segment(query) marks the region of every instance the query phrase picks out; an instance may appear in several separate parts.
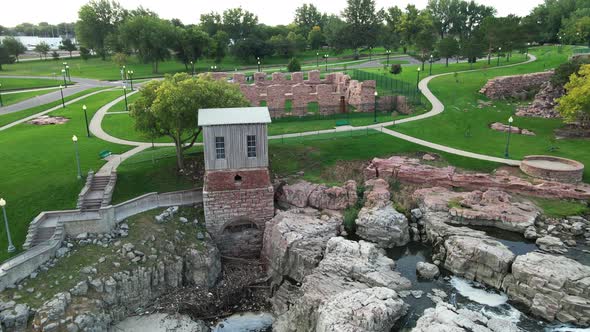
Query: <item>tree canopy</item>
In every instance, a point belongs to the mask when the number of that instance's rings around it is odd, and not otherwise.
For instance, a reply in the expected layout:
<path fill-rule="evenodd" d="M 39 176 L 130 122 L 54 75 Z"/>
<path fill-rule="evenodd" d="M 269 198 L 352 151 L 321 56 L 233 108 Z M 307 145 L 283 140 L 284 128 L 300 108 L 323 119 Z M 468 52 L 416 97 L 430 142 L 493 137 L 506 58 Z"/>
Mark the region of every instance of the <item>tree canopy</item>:
<path fill-rule="evenodd" d="M 78 13 L 79 19 L 76 25 L 76 35 L 81 45 L 93 50 L 105 60 L 107 53 L 106 42 L 109 35 L 114 33 L 126 14 L 125 10 L 116 1 L 100 0 L 92 0 L 80 8 Z"/>
<path fill-rule="evenodd" d="M 183 151 L 193 146 L 201 132 L 197 124 L 198 110 L 204 108 L 216 108 L 248 106 L 249 102 L 245 99 L 238 86 L 221 80 L 215 80 L 208 76 L 201 76 L 196 79 L 185 73 L 179 73 L 174 76 L 168 75 L 161 81 L 150 81 L 140 88 L 140 96 L 130 107 L 130 114 L 135 120 L 135 128 L 149 137 L 154 138 L 165 136 L 169 137 L 175 142 L 178 169 L 181 170 L 185 168 Z"/>
<path fill-rule="evenodd" d="M 574 73 L 570 78 L 569 82 L 565 84 L 566 95 L 557 100 L 558 104 L 557 109 L 566 121 L 570 122 L 574 122 L 578 121 L 583 127 L 588 127 L 590 124 L 590 65 L 582 65 L 578 73 Z"/>

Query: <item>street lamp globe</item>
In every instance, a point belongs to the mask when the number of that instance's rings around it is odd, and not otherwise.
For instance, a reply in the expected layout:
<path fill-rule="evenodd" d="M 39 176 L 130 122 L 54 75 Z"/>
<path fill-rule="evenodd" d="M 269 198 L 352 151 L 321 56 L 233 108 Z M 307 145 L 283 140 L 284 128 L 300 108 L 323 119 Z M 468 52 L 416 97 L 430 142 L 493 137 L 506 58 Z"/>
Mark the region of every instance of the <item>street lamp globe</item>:
<path fill-rule="evenodd" d="M 378 95 L 378 93 L 376 90 L 374 93 L 375 97 L 379 96 Z"/>
<path fill-rule="evenodd" d="M 417 71 L 420 72 L 421 70 L 421 68 L 418 68 Z"/>
<path fill-rule="evenodd" d="M 63 85 L 60 85 L 59 88 L 62 89 L 63 89 Z"/>
<path fill-rule="evenodd" d="M 126 90 L 126 86 L 124 84 L 123 86 L 123 90 Z"/>
<path fill-rule="evenodd" d="M 75 135 L 72 136 L 72 140 L 75 144 L 78 140 L 78 137 Z"/>
<path fill-rule="evenodd" d="M 85 112 L 87 110 L 87 106 L 85 105 L 84 104 L 82 108 Z"/>
<path fill-rule="evenodd" d="M 65 71 L 67 70 L 63 69 L 61 70 L 62 74 L 65 74 Z"/>
<path fill-rule="evenodd" d="M 510 124 L 513 123 L 514 120 L 512 116 L 508 119 L 508 121 Z"/>
<path fill-rule="evenodd" d="M 0 207 L 2 207 L 2 208 L 6 206 L 6 201 L 2 198 L 0 198 Z"/>

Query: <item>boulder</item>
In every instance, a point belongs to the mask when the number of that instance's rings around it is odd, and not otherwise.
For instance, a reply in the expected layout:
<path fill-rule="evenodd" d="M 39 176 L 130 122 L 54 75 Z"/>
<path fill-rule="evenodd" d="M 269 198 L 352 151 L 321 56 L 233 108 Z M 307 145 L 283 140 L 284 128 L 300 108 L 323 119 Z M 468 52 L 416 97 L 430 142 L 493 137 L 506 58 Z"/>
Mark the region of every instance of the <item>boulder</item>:
<path fill-rule="evenodd" d="M 272 284 L 281 284 L 285 276 L 292 280 L 299 282 L 317 266 L 322 257 L 329 239 L 338 235 L 342 221 L 342 217 L 323 215 L 316 210 L 292 209 L 284 212 L 280 212 L 272 219 L 266 223 L 262 253 L 262 258 L 268 263 L 268 272 L 272 279 Z"/>
<path fill-rule="evenodd" d="M 456 192 L 440 187 L 420 189 L 414 192 L 413 196 L 423 210 L 434 211 L 448 211 L 449 215 L 449 223 L 470 225 L 489 226 L 517 232 L 524 233 L 526 229 L 534 225 L 536 218 L 540 215 L 540 211 L 532 202 L 525 200 L 516 201 L 512 196 L 502 191 L 491 189 L 483 192 L 478 190 L 471 192 Z"/>
<path fill-rule="evenodd" d="M 188 249 L 184 258 L 184 277 L 185 283 L 201 286 L 209 287 L 213 287 L 221 274 L 221 258 L 220 253 L 216 246 L 209 242 L 207 242 L 204 249 Z"/>
<path fill-rule="evenodd" d="M 304 181 L 300 181 L 292 185 L 286 184 L 278 187 L 277 194 L 277 200 L 280 205 L 287 207 L 295 207 L 304 208 L 309 206 L 318 209 L 343 210 L 350 206 L 353 206 L 357 201 L 357 187 L 355 181 L 349 180 L 341 187 L 336 186 L 330 187 L 323 185 L 314 184 Z"/>
<path fill-rule="evenodd" d="M 567 252 L 568 250 L 566 246 L 559 238 L 551 236 L 545 236 L 537 239 L 536 244 L 541 250 L 546 252 L 553 253 L 562 254 Z"/>
<path fill-rule="evenodd" d="M 391 248 L 406 245 L 410 240 L 408 221 L 405 216 L 394 209 L 391 203 L 382 207 L 376 206 L 371 208 L 367 207 L 363 207 L 359 213 L 356 222 L 356 234 L 361 238 L 368 241 L 376 243 L 379 247 L 386 248 Z"/>
<path fill-rule="evenodd" d="M 373 332 L 390 331 L 397 320 L 406 314 L 407 306 L 394 290 L 382 287 L 375 287 L 366 289 L 355 289 L 343 292 L 334 296 L 330 301 L 320 305 L 318 310 L 319 314 L 315 329 L 316 332 L 356 331 Z"/>
<path fill-rule="evenodd" d="M 281 313 L 273 326 L 273 331 L 313 331 L 320 321 L 319 319 L 323 312 L 318 309 L 324 308 L 330 312 L 337 309 L 338 312 L 352 311 L 359 306 L 355 301 L 346 301 L 351 305 L 348 309 L 329 304 L 345 292 L 382 287 L 394 290 L 402 290 L 411 288 L 411 282 L 394 271 L 395 265 L 394 261 L 385 256 L 383 250 L 368 242 L 363 241 L 355 242 L 339 237 L 333 237 L 327 243 L 323 259 L 310 275 L 305 277 L 300 288 L 284 291 L 292 296 L 285 299 L 291 303 L 288 311 Z M 322 317 L 323 326 L 331 326 L 327 313 Z M 278 292 L 287 288 L 288 284 L 283 284 Z M 350 293 L 347 298 L 354 299 L 354 293 Z M 380 322 L 373 322 L 374 326 L 379 326 Z M 352 329 L 348 331 L 361 331 L 363 330 Z M 386 324 L 395 323 L 388 320 Z M 386 317 L 385 314 L 378 317 Z M 354 313 L 350 314 L 355 317 Z"/>
<path fill-rule="evenodd" d="M 463 332 L 467 331 L 488 332 L 517 332 L 521 330 L 515 324 L 510 321 L 498 318 L 490 318 L 485 316 L 481 313 L 464 308 L 459 309 L 445 302 L 439 301 L 435 307 L 426 309 L 423 314 L 418 320 L 415 327 L 410 331 L 415 332 Z"/>
<path fill-rule="evenodd" d="M 440 273 L 439 268 L 435 265 L 430 263 L 424 262 L 417 262 L 416 267 L 417 275 L 422 278 L 427 279 L 433 279 L 437 277 Z"/>
<path fill-rule="evenodd" d="M 516 114 L 518 116 L 548 118 L 556 118 L 560 117 L 560 113 L 555 108 L 557 104 L 556 99 L 564 95 L 566 90 L 561 86 L 555 86 L 550 82 L 546 82 L 541 85 L 541 90 L 536 95 L 533 102 L 527 106 L 519 108 Z"/>
<path fill-rule="evenodd" d="M 566 257 L 537 252 L 531 252 L 524 255 L 518 256 L 512 265 L 512 273 L 506 276 L 503 282 L 502 288 L 512 300 L 522 304 L 529 308 L 533 314 L 550 321 L 558 320 L 565 323 L 573 323 L 579 325 L 586 326 L 590 324 L 590 267 L 584 265 Z"/>

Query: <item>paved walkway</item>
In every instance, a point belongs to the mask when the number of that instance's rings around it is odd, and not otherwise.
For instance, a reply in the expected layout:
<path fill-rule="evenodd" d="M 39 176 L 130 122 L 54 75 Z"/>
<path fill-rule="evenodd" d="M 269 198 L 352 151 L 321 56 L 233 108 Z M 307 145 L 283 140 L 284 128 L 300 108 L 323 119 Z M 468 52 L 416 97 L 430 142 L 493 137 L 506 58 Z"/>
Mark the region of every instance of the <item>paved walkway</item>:
<path fill-rule="evenodd" d="M 56 101 L 61 100 L 61 91 L 56 91 L 32 98 L 10 105 L 4 107 L 0 107 L 0 115 L 8 114 L 17 112 Z M 97 87 L 113 87 L 120 86 L 121 82 L 108 82 L 84 78 L 72 77 L 71 80 L 78 83 L 67 88 L 63 89 L 64 98 L 89 89 Z M 1 76 L 2 78 L 47 79 L 55 79 L 51 77 L 39 76 Z"/>

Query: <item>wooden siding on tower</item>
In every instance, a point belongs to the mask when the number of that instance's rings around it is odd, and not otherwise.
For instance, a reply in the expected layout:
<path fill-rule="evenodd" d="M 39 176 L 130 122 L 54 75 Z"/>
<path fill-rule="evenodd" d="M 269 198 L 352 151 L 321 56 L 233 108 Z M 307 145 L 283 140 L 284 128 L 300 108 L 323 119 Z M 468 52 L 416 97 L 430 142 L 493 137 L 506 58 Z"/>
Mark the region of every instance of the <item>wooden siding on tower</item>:
<path fill-rule="evenodd" d="M 203 127 L 203 133 L 205 168 L 207 170 L 239 169 L 268 167 L 268 155 L 267 128 L 266 124 L 249 124 L 245 125 L 223 125 L 207 126 Z M 216 159 L 215 137 L 224 137 L 225 143 L 225 159 Z M 252 135 L 256 136 L 256 157 L 247 157 L 247 136 Z"/>

